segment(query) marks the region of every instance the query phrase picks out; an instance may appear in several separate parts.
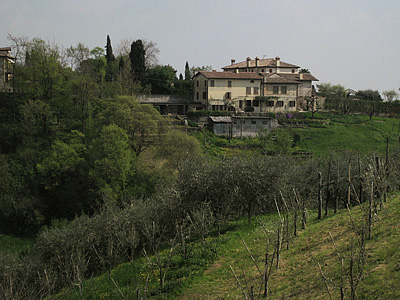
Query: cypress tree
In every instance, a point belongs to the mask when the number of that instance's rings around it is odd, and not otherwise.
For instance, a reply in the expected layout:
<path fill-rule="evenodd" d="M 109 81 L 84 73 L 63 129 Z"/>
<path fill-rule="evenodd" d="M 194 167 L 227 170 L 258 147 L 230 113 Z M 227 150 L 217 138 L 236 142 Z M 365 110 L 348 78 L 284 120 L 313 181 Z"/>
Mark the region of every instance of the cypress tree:
<path fill-rule="evenodd" d="M 122 71 L 124 67 L 125 64 L 123 56 L 120 56 L 119 65 L 119 71 Z"/>
<path fill-rule="evenodd" d="M 186 60 L 185 71 L 185 80 L 190 80 L 191 78 L 189 65 L 187 61 Z"/>
<path fill-rule="evenodd" d="M 111 82 L 115 80 L 116 74 L 115 56 L 114 56 L 109 35 L 107 35 L 107 43 L 105 49 L 106 47 L 106 61 L 107 59 L 106 72 L 105 79 L 107 82 Z"/>
<path fill-rule="evenodd" d="M 135 81 L 142 83 L 145 77 L 146 68 L 145 63 L 145 51 L 143 43 L 140 39 L 138 39 L 131 44 L 131 51 L 129 55 L 129 56 L 131 63 L 131 71 L 132 79 L 135 83 Z"/>
<path fill-rule="evenodd" d="M 107 35 L 106 53 L 106 55 L 107 63 L 111 62 L 115 60 L 115 56 L 114 56 L 111 44 L 111 41 L 109 35 Z"/>

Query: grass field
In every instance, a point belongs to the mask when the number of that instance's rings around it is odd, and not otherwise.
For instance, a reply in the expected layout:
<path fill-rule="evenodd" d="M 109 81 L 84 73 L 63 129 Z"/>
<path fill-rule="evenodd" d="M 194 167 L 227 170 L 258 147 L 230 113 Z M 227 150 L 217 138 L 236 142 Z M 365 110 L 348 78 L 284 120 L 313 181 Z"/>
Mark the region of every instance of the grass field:
<path fill-rule="evenodd" d="M 318 155 L 322 155 L 345 150 L 350 150 L 365 154 L 373 152 L 382 153 L 386 152 L 386 140 L 389 139 L 389 144 L 391 148 L 399 147 L 399 138 L 400 120 L 393 118 L 381 118 L 375 117 L 371 120 L 366 116 L 359 115 L 353 116 L 344 116 L 326 115 L 327 124 L 316 128 L 313 127 L 292 129 L 294 132 L 300 135 L 300 142 L 297 146 L 299 150 L 308 151 Z"/>
<path fill-rule="evenodd" d="M 289 154 L 295 152 L 310 152 L 315 156 L 324 156 L 340 151 L 353 151 L 361 154 L 376 153 L 385 153 L 386 149 L 386 142 L 389 138 L 389 145 L 390 149 L 399 148 L 400 126 L 400 119 L 394 118 L 387 118 L 373 117 L 371 121 L 368 116 L 358 115 L 343 115 L 328 113 L 318 114 L 319 120 L 324 124 L 313 124 L 297 126 L 282 126 L 277 130 L 287 131 L 291 134 L 292 138 Z M 256 138 L 248 138 L 240 139 L 236 138 L 230 141 L 223 137 L 218 137 L 212 134 L 196 133 L 196 136 L 205 147 L 206 152 L 211 156 L 226 155 L 235 155 L 250 154 L 264 150 L 274 153 L 279 152 L 272 133 L 272 137 L 265 146 Z"/>

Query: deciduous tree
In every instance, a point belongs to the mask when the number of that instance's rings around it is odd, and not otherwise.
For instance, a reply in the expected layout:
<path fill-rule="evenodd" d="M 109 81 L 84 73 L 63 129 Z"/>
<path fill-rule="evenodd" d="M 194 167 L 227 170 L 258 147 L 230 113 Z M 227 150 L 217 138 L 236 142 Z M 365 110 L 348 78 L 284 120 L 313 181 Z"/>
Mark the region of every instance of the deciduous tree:
<path fill-rule="evenodd" d="M 138 156 L 149 147 L 155 144 L 165 127 L 167 120 L 163 118 L 155 108 L 151 105 L 145 104 L 141 104 L 132 97 L 126 96 L 121 96 L 107 101 L 105 110 L 99 115 L 99 120 L 101 124 L 116 124 L 127 132 L 129 139 L 129 143 L 137 157 Z"/>
<path fill-rule="evenodd" d="M 380 95 L 379 91 L 375 90 L 376 91 L 372 90 L 368 89 L 369 90 L 361 90 L 357 91 L 356 96 L 355 94 L 356 99 L 370 101 L 382 101 L 381 95 Z"/>
<path fill-rule="evenodd" d="M 391 102 L 397 99 L 399 95 L 395 90 L 386 90 L 388 91 L 384 91 L 383 94 L 385 98 L 386 101 Z"/>
<path fill-rule="evenodd" d="M 100 135 L 95 141 L 91 149 L 91 154 L 93 158 L 93 166 L 90 172 L 90 176 L 95 183 L 97 188 L 97 192 L 104 202 L 115 202 L 120 197 L 122 192 L 124 189 L 128 174 L 131 168 L 132 156 L 129 146 L 129 139 L 125 130 L 114 124 L 102 127 Z"/>
<path fill-rule="evenodd" d="M 172 92 L 174 87 L 174 83 L 176 80 L 176 70 L 168 64 L 164 66 L 157 66 L 148 70 L 146 78 L 148 79 L 145 81 L 151 85 L 151 94 L 159 94 L 170 95 Z"/>

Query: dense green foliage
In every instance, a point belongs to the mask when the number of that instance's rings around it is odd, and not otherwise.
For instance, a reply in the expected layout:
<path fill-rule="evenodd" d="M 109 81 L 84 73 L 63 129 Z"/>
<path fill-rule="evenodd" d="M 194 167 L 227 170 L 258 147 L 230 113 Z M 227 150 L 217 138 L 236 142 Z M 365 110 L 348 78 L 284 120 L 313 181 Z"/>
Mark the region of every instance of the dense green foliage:
<path fill-rule="evenodd" d="M 105 51 L 98 47 L 90 51 L 86 46 L 80 43 L 75 47 L 71 46 L 64 52 L 57 44 L 50 44 L 40 39 L 13 38 L 17 59 L 14 77 L 14 93 L 0 95 L 0 163 L 2 167 L 0 173 L 1 184 L 0 218 L 1 232 L 20 234 L 33 234 L 43 225 L 60 218 L 72 219 L 83 213 L 92 214 L 98 212 L 104 203 L 117 203 L 121 205 L 132 197 L 146 196 L 154 192 L 156 180 L 169 175 L 161 170 L 151 170 L 146 162 L 150 156 L 175 170 L 182 161 L 200 153 L 197 141 L 190 137 L 177 134 L 174 147 L 193 147 L 193 152 L 175 157 L 168 155 L 173 149 L 162 151 L 158 145 L 165 145 L 164 138 L 171 140 L 169 119 L 161 116 L 157 110 L 149 105 L 140 105 L 131 93 L 146 89 L 169 93 L 175 81 L 175 71 L 171 67 L 143 66 L 145 51 L 138 41 L 132 43 L 134 51 L 131 56 L 137 65 L 131 66 L 127 55 L 115 59 L 109 35 Z M 168 76 L 158 76 L 160 70 L 168 70 Z M 138 158 L 147 150 L 145 159 Z M 183 85 L 180 93 L 185 93 Z"/>

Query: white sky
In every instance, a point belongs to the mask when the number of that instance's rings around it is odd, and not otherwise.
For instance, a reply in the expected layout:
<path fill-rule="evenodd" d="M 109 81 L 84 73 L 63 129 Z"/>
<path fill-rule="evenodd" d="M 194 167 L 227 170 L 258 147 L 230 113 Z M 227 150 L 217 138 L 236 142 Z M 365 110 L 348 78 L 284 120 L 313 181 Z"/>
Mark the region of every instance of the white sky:
<path fill-rule="evenodd" d="M 228 0 L 86 0 L 0 0 L 0 47 L 10 46 L 7 35 L 37 37 L 67 47 L 74 46 L 81 42 L 92 48 L 105 46 L 107 33 L 110 37 L 114 51 L 121 40 L 129 38 L 150 40 L 157 43 L 160 51 L 159 63 L 172 65 L 179 73 L 184 71 L 186 60 L 192 66 L 210 65 L 217 70 L 229 64 L 232 57 L 238 62 L 247 58 L 280 56 L 282 61 L 295 64 L 308 69 L 323 83 L 340 84 L 355 90 L 370 89 L 381 91 L 400 88 L 400 38 L 400 0 L 248 0 L 244 1 Z"/>

